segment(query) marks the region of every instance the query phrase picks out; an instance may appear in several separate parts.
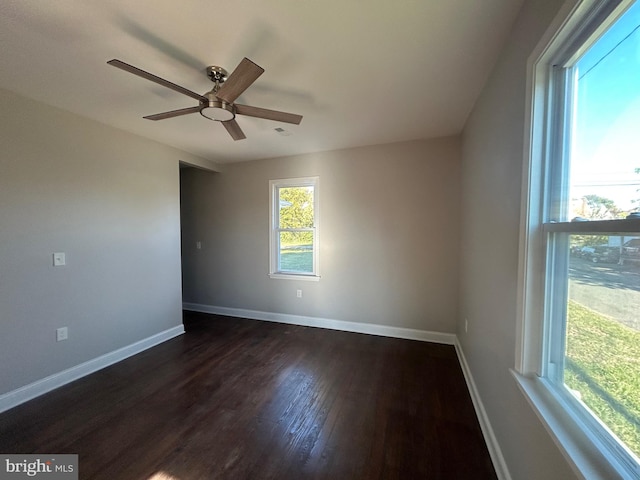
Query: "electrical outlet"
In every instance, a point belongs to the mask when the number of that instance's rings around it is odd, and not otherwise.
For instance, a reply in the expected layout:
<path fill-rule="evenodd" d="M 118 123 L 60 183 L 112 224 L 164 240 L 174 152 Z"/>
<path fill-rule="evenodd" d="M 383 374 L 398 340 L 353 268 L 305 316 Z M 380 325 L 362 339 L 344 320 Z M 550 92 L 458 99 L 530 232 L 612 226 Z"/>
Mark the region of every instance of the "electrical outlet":
<path fill-rule="evenodd" d="M 196 247 L 199 251 L 202 247 L 202 243 L 201 241 L 197 241 L 196 243 Z"/>
<path fill-rule="evenodd" d="M 302 295 L 302 290 L 300 289 L 299 288 L 296 292 L 297 298 L 302 298 L 303 294 Z"/>
<path fill-rule="evenodd" d="M 68 327 L 61 327 L 56 330 L 56 338 L 58 342 L 60 341 L 67 340 L 68 338 Z"/>
<path fill-rule="evenodd" d="M 469 319 L 465 318 L 465 333 L 469 332 L 468 331 L 468 320 Z"/>

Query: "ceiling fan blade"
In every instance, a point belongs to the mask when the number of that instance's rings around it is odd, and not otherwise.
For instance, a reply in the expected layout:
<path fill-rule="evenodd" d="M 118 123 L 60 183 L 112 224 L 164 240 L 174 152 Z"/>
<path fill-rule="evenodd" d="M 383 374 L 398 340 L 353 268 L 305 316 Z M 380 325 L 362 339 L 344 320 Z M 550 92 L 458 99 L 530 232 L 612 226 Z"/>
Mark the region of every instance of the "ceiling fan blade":
<path fill-rule="evenodd" d="M 222 85 L 216 95 L 216 97 L 232 104 L 265 70 L 245 57 Z"/>
<path fill-rule="evenodd" d="M 156 83 L 193 98 L 199 101 L 207 101 L 206 98 L 192 91 L 152 74 L 138 68 L 116 59 L 113 59 L 107 62 L 108 64 Z"/>
<path fill-rule="evenodd" d="M 202 107 L 197 105 L 196 107 L 192 107 L 175 110 L 156 114 L 143 117 L 143 118 L 156 121 L 189 114 L 199 112 Z"/>
<path fill-rule="evenodd" d="M 246 137 L 238 124 L 235 119 L 226 121 L 220 122 L 235 141 L 245 139 Z"/>
<path fill-rule="evenodd" d="M 250 106 L 238 104 L 235 104 L 236 112 L 237 114 L 249 116 L 293 124 L 300 124 L 303 117 L 300 115 Z"/>

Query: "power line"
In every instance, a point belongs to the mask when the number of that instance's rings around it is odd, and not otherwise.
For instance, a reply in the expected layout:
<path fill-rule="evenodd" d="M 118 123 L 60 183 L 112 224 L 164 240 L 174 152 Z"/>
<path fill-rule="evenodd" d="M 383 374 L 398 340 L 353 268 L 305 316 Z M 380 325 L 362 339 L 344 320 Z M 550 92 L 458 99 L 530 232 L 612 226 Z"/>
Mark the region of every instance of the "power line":
<path fill-rule="evenodd" d="M 640 23 L 626 36 L 619 42 L 608 52 L 603 56 L 588 70 L 577 79 L 581 80 L 615 50 L 625 41 L 630 37 L 640 28 Z"/>
<path fill-rule="evenodd" d="M 579 187 L 602 187 L 625 186 L 629 186 L 631 187 L 640 186 L 640 183 L 636 182 L 621 182 L 611 183 L 597 182 L 592 183 L 577 183 L 572 186 Z"/>

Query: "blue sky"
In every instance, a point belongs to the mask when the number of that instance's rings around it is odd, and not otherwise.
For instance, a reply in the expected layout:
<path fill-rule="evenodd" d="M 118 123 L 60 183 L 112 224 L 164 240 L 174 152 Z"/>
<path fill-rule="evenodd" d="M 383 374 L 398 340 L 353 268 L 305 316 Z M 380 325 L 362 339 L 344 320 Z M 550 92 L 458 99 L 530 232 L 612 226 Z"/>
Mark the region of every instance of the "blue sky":
<path fill-rule="evenodd" d="M 640 175 L 634 172 L 635 168 L 640 168 L 640 1 L 637 1 L 585 54 L 578 62 L 577 99 L 575 107 L 576 122 L 573 137 L 571 170 L 572 198 L 577 198 L 591 193 L 612 199 L 623 209 L 630 209 L 637 205 L 630 200 L 640 198 Z"/>

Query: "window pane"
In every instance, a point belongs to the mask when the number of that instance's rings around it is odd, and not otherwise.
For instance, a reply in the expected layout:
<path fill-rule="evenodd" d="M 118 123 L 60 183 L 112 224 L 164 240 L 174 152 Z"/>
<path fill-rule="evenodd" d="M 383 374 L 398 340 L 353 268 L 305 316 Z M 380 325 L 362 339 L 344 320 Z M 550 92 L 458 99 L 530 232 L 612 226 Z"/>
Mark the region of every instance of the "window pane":
<path fill-rule="evenodd" d="M 640 233 L 633 235 L 570 235 L 570 247 L 565 358 L 564 367 L 564 382 L 573 395 L 580 400 L 624 442 L 635 454 L 640 455 Z"/>
<path fill-rule="evenodd" d="M 636 2 L 577 62 L 573 133 L 571 149 L 570 182 L 571 197 L 569 219 L 578 216 L 591 219 L 606 219 L 623 217 L 639 207 L 640 169 L 640 134 L 640 27 L 640 2 Z"/>
<path fill-rule="evenodd" d="M 279 228 L 309 228 L 314 226 L 314 187 L 310 186 L 303 186 L 299 187 L 283 187 L 279 188 Z"/>
<path fill-rule="evenodd" d="M 279 270 L 282 272 L 306 273 L 313 274 L 313 232 L 307 231 L 305 232 L 279 232 L 280 241 L 279 246 Z"/>

